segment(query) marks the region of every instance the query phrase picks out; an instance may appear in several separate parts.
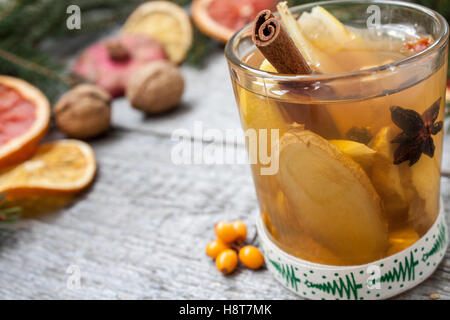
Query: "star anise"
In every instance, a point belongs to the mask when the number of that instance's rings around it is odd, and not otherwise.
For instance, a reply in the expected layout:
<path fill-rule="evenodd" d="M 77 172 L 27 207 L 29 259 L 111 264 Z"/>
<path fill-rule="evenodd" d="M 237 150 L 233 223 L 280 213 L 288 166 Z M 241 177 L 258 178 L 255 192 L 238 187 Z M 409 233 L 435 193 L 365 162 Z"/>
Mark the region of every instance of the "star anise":
<path fill-rule="evenodd" d="M 420 158 L 423 153 L 432 158 L 434 155 L 435 147 L 432 135 L 436 135 L 443 127 L 443 121 L 435 122 L 439 114 L 441 98 L 439 98 L 421 115 L 415 111 L 410 109 L 405 109 L 398 106 L 393 106 L 390 108 L 392 121 L 403 131 L 394 138 L 390 143 L 400 143 L 395 151 L 394 156 L 394 164 L 398 164 L 409 160 L 409 166 L 414 165 Z"/>

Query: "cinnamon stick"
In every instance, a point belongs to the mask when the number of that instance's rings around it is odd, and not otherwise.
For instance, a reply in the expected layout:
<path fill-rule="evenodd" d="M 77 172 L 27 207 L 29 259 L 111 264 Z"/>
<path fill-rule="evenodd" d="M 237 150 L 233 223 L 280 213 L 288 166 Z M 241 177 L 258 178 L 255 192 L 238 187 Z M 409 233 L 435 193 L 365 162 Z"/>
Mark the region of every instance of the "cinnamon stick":
<path fill-rule="evenodd" d="M 270 10 L 264 10 L 259 13 L 255 19 L 252 32 L 252 39 L 257 48 L 279 73 L 290 74 L 312 74 L 311 69 L 291 38 Z M 314 96 L 319 95 L 318 90 L 329 98 L 334 94 L 332 89 L 328 86 L 322 85 L 317 89 L 311 82 L 305 81 L 299 82 L 293 81 L 291 82 L 281 82 L 280 87 L 287 87 L 290 93 L 298 93 L 303 97 L 300 101 L 304 101 L 303 104 L 299 103 L 290 103 L 278 101 L 279 109 L 287 121 L 304 124 L 307 128 L 321 135 L 330 139 L 339 139 L 341 135 L 327 109 L 326 105 L 308 105 L 306 102 L 311 90 L 314 90 Z"/>
<path fill-rule="evenodd" d="M 254 21 L 252 33 L 252 39 L 254 43 L 264 56 L 279 73 L 288 74 L 311 74 L 312 71 L 304 58 L 290 37 L 284 29 L 281 24 L 274 16 L 270 10 L 262 10 L 257 16 Z"/>

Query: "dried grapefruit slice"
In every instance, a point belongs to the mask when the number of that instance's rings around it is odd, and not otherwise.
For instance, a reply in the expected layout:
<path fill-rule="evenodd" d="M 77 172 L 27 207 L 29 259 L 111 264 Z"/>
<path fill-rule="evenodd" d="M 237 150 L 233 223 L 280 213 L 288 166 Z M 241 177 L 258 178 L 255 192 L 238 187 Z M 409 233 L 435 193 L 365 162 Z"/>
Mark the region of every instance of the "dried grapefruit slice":
<path fill-rule="evenodd" d="M 403 181 L 408 185 L 412 187 L 412 192 L 410 191 L 407 196 L 409 201 L 411 201 L 408 214 L 410 220 L 417 231 L 422 234 L 429 230 L 438 215 L 439 209 L 440 179 L 440 166 L 436 158 L 430 158 L 427 156 L 422 156 L 418 162 L 411 167 L 403 166 L 401 172 Z"/>
<path fill-rule="evenodd" d="M 252 21 L 261 10 L 268 9 L 274 10 L 277 0 L 194 0 L 191 6 L 191 11 L 194 22 L 201 31 L 211 37 L 225 43 L 236 31 Z"/>
<path fill-rule="evenodd" d="M 91 183 L 94 177 L 96 169 L 95 155 L 91 147 L 86 143 L 76 140 L 62 140 L 44 144 L 39 147 L 33 157 L 23 163 L 5 168 L 0 171 L 0 193 L 7 192 L 8 197 L 17 198 L 40 195 L 48 195 L 64 193 L 74 193 L 83 189 Z"/>
<path fill-rule="evenodd" d="M 49 125 L 50 117 L 50 108 L 48 100 L 40 90 L 25 81 L 16 78 L 5 76 L 0 76 L 0 167 L 2 167 L 19 162 L 27 158 L 35 151 L 37 143 L 45 133 Z"/>
<path fill-rule="evenodd" d="M 139 6 L 130 16 L 123 27 L 122 32 L 128 34 L 144 34 L 158 41 L 163 45 L 168 56 L 171 61 L 178 64 L 184 60 L 189 49 L 191 47 L 193 36 L 192 26 L 189 17 L 183 8 L 173 3 L 166 1 L 150 1 Z"/>

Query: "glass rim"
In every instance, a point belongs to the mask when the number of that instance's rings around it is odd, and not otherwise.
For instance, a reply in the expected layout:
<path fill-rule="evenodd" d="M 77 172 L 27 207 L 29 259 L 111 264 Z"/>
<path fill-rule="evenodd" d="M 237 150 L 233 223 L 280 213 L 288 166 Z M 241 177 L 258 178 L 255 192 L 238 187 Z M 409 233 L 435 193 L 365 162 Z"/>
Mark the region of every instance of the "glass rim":
<path fill-rule="evenodd" d="M 437 23 L 438 27 L 438 37 L 430 46 L 423 50 L 408 57 L 386 64 L 367 69 L 338 73 L 297 75 L 299 74 L 278 74 L 269 72 L 254 68 L 243 62 L 237 57 L 233 51 L 236 41 L 250 26 L 253 22 L 248 24 L 233 34 L 233 35 L 226 44 L 225 49 L 225 55 L 228 61 L 234 66 L 236 66 L 248 74 L 262 78 L 268 78 L 279 81 L 314 81 L 333 80 L 337 79 L 373 75 L 389 69 L 412 63 L 428 56 L 447 43 L 449 36 L 449 26 L 445 18 L 437 12 L 431 9 L 421 5 L 402 1 L 388 0 L 334 0 L 330 1 L 321 1 L 295 6 L 288 9 L 293 10 L 307 9 L 318 5 L 337 4 L 349 4 L 353 3 L 358 4 L 385 4 L 414 9 L 423 12 L 434 19 Z"/>

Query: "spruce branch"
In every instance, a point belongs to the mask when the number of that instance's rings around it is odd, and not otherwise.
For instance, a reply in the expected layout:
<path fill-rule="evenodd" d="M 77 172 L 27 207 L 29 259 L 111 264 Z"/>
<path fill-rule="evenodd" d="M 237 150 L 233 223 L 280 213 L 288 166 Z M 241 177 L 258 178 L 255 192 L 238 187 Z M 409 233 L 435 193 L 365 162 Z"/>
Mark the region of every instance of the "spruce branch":
<path fill-rule="evenodd" d="M 11 223 L 17 220 L 20 216 L 21 208 L 16 206 L 11 206 L 11 205 L 9 201 L 5 199 L 6 195 L 6 193 L 2 193 L 1 195 L 0 193 L 0 228 L 6 224 Z"/>
<path fill-rule="evenodd" d="M 24 59 L 17 55 L 10 52 L 4 50 L 0 48 L 0 58 L 1 58 L 11 63 L 26 69 L 30 71 L 38 73 L 46 77 L 55 79 L 60 81 L 64 83 L 68 86 L 72 86 L 78 81 L 69 76 L 66 77 L 62 75 L 54 70 L 45 67 L 45 66 L 32 62 L 34 61 Z"/>
<path fill-rule="evenodd" d="M 37 86 L 48 96 L 51 101 L 55 101 L 61 93 L 80 81 L 67 75 L 67 67 L 64 62 L 55 57 L 49 47 L 43 44 L 56 43 L 63 41 L 60 37 L 72 36 L 86 34 L 98 35 L 115 26 L 122 24 L 125 20 L 144 0 L 57 0 L 0 0 L 0 73 L 21 78 Z M 196 33 L 194 44 L 187 62 L 198 66 L 210 50 L 212 40 L 202 35 Z M 69 5 L 79 5 L 82 16 L 82 30 L 69 30 L 66 26 L 67 15 L 66 10 Z M 182 6 L 188 5 L 192 0 L 174 0 L 174 2 Z"/>
<path fill-rule="evenodd" d="M 194 27 L 194 41 L 192 46 L 188 53 L 186 61 L 187 63 L 198 67 L 202 67 L 205 61 L 205 58 L 217 47 L 217 42 L 199 31 L 198 28 Z"/>
<path fill-rule="evenodd" d="M 64 37 L 85 34 L 100 35 L 110 28 L 122 24 L 135 8 L 146 0 L 143 0 L 34 0 L 0 0 L 0 74 L 6 74 L 22 78 L 32 83 L 41 89 L 51 100 L 55 100 L 61 93 L 69 88 L 75 81 L 66 76 L 67 68 L 64 62 L 57 59 L 45 44 L 65 41 L 58 37 Z M 187 63 L 197 66 L 201 66 L 210 52 L 217 48 L 217 42 L 202 34 L 195 27 L 194 42 L 188 56 Z M 69 5 L 79 5 L 82 15 L 82 30 L 69 30 L 66 26 L 67 15 L 66 10 Z M 436 10 L 450 20 L 450 7 L 447 0 L 414 0 L 416 2 Z M 289 0 L 289 5 L 292 6 L 312 2 L 311 0 Z M 171 0 L 181 6 L 188 6 L 193 0 Z"/>

